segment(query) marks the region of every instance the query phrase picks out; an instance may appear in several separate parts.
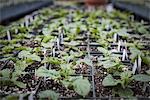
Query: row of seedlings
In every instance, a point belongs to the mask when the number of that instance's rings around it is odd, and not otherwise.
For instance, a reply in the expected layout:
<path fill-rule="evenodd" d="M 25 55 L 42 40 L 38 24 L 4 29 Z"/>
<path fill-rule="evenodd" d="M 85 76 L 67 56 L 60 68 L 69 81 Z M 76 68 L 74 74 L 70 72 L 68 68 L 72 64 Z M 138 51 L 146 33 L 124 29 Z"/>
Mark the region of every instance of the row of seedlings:
<path fill-rule="evenodd" d="M 148 45 L 150 38 L 145 36 L 149 36 L 148 23 L 146 26 L 139 24 L 143 27 L 143 31 L 140 30 L 141 33 L 137 34 L 134 33 L 138 30 L 135 30 L 131 28 L 130 30 L 130 24 L 132 23 L 136 23 L 138 22 L 134 21 L 126 23 L 124 22 L 130 20 L 128 19 L 125 20 L 120 18 L 114 19 L 116 18 L 106 19 L 108 18 L 104 19 L 101 19 L 100 22 L 102 24 L 98 25 L 92 26 L 95 22 L 91 23 L 91 34 L 90 53 L 93 57 L 93 61 L 96 69 L 95 78 L 96 97 L 103 98 L 107 97 L 113 99 L 111 98 L 118 99 L 115 97 L 130 98 L 137 98 L 135 97 L 148 99 L 150 95 L 149 76 L 149 62 L 150 54 L 149 49 L 150 51 L 149 44 Z M 123 23 L 123 25 L 119 25 L 121 24 L 121 20 Z M 127 25 L 125 27 L 124 24 L 125 24 Z M 142 34 L 141 36 L 139 35 Z"/>
<path fill-rule="evenodd" d="M 45 8 L 37 12 L 35 12 L 31 15 L 29 15 L 19 21 L 12 24 L 7 27 L 1 27 L 1 33 L 2 31 L 1 40 L 1 58 L 0 62 L 1 62 L 0 66 L 1 72 L 0 70 L 1 82 L 1 97 L 6 96 L 7 99 L 15 97 L 15 98 L 19 98 L 23 99 L 27 95 L 31 94 L 32 95 L 27 98 L 33 98 L 33 94 L 36 94 L 39 87 L 41 83 L 41 79 L 36 78 L 35 74 L 35 70 L 44 64 L 42 61 L 46 55 L 45 52 L 52 52 L 51 45 L 48 46 L 48 50 L 46 50 L 47 46 L 45 43 L 45 41 L 51 40 L 51 43 L 54 44 L 55 38 L 56 37 L 52 37 L 48 39 L 47 40 L 47 36 L 43 35 L 43 33 L 41 33 L 37 30 L 40 30 L 42 26 L 41 25 L 42 23 L 47 21 L 53 18 L 53 17 L 57 17 L 62 16 L 62 14 L 66 12 L 59 13 L 61 12 L 56 12 L 52 15 L 52 10 L 50 9 Z M 34 32 L 35 33 L 37 34 L 39 33 L 40 35 L 35 36 Z"/>
<path fill-rule="evenodd" d="M 40 20 L 31 25 L 32 29 L 37 35 L 36 36 L 28 35 L 20 38 L 21 41 L 25 39 L 30 40 L 38 42 L 36 46 L 25 43 L 23 44 L 28 47 L 25 47 L 17 43 L 17 48 L 20 51 L 18 55 L 16 54 L 19 57 L 10 57 L 10 52 L 15 51 L 16 47 L 7 50 L 7 48 L 3 49 L 3 51 L 8 51 L 4 57 L 1 61 L 11 60 L 12 66 L 13 71 L 8 68 L 2 68 L 1 75 L 3 79 L 7 79 L 11 83 L 15 84 L 16 86 L 12 85 L 14 90 L 18 85 L 20 88 L 13 92 L 14 94 L 18 92 L 22 94 L 19 97 L 20 99 L 27 98 L 31 99 L 36 98 L 47 98 L 56 99 L 60 96 L 60 99 L 82 98 L 83 97 L 92 99 L 96 97 L 101 98 L 108 99 L 112 96 L 115 97 L 119 95 L 121 97 L 129 97 L 139 95 L 135 92 L 137 88 L 135 86 L 136 82 L 141 80 L 137 78 L 142 76 L 142 81 L 138 86 L 142 86 L 144 81 L 144 85 L 146 92 L 150 86 L 148 86 L 149 76 L 144 74 L 149 72 L 148 67 L 141 67 L 145 69 L 142 74 L 133 75 L 138 67 L 140 71 L 140 59 L 141 57 L 145 64 L 147 62 L 148 65 L 149 53 L 145 50 L 149 48 L 143 48 L 138 44 L 132 44 L 137 36 L 127 34 L 126 29 L 132 33 L 131 30 L 139 33 L 146 37 L 144 33 L 148 33 L 147 27 L 136 22 L 128 18 L 129 13 L 123 14 L 118 11 L 108 12 L 103 11 L 99 10 L 90 11 L 90 12 L 85 9 L 80 10 L 68 8 L 64 9 L 60 8 L 49 10 L 51 9 L 46 9 L 40 12 L 45 12 L 43 18 L 45 23 L 43 26 L 43 21 Z M 6 89 L 2 89 L 2 92 L 11 90 L 11 88 L 5 84 Z M 149 91 L 147 93 L 143 92 L 142 96 L 148 97 Z M 16 46 L 16 43 L 13 38 L 10 43 Z M 138 58 L 138 66 L 136 63 L 133 65 L 135 58 Z M 141 48 L 144 52 L 136 49 L 130 47 L 136 47 Z M 9 66 L 6 62 L 6 65 L 2 63 L 2 66 Z M 17 70 L 26 71 L 24 72 L 15 73 L 19 71 Z M 128 85 L 132 82 L 132 89 Z M 18 82 L 18 80 L 23 80 L 26 82 Z M 6 45 L 7 45 L 6 41 L 1 41 Z M 27 83 L 27 89 L 23 83 Z M 134 56 L 131 61 L 130 55 Z M 38 23 L 38 28 L 34 26 Z M 95 64 L 95 69 L 94 71 L 93 63 Z M 12 78 L 18 79 L 17 82 Z M 140 26 L 141 29 L 138 29 L 137 26 Z M 51 13 L 52 17 L 48 18 Z M 94 59 L 91 55 L 95 56 Z M 10 77 L 10 75 L 16 77 Z M 2 83 L 6 83 L 3 80 Z M 7 34 L 8 38 L 10 36 Z M 11 96 L 6 97 L 10 98 Z M 26 29 L 30 29 L 29 27 Z M 28 33 L 28 31 L 24 33 Z M 91 62 L 92 58 L 93 62 Z M 23 67 L 20 65 L 24 65 Z M 133 70 L 129 71 L 126 70 Z"/>

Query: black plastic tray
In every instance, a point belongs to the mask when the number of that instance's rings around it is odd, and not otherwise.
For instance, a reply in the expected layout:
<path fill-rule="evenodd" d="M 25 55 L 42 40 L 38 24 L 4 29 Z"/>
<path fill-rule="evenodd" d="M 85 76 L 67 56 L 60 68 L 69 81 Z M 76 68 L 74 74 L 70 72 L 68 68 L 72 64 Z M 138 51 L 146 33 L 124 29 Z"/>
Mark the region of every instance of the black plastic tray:
<path fill-rule="evenodd" d="M 22 17 L 23 16 L 32 12 L 43 7 L 45 7 L 53 4 L 52 0 L 45 0 L 41 1 L 36 1 L 28 3 L 27 1 L 27 3 L 23 3 L 14 5 L 6 6 L 2 8 L 0 8 L 0 24 L 6 25 L 6 24 L 10 23 L 10 22 Z"/>

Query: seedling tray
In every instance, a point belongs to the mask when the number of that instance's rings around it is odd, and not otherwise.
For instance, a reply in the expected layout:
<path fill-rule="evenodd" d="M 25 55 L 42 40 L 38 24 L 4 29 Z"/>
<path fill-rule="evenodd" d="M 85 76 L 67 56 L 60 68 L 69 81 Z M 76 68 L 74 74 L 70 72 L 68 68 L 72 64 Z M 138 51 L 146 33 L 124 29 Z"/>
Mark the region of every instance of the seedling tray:
<path fill-rule="evenodd" d="M 27 85 L 27 87 L 23 89 L 19 87 L 15 86 L 13 88 L 17 87 L 21 92 L 28 92 L 26 97 L 29 99 L 35 99 L 35 100 L 40 98 L 39 94 L 46 90 L 50 90 L 55 93 L 52 95 L 56 95 L 55 92 L 59 93 L 58 99 L 63 100 L 74 100 L 78 99 L 93 100 L 116 100 L 125 99 L 123 100 L 133 99 L 132 97 L 127 98 L 126 96 L 120 96 L 120 98 L 118 94 L 113 94 L 113 88 L 118 86 L 109 87 L 105 87 L 103 82 L 107 75 L 112 75 L 115 81 L 121 79 L 120 76 L 123 72 L 128 72 L 128 70 L 134 71 L 132 67 L 136 67 L 136 63 L 138 63 L 138 68 L 140 64 L 140 58 L 139 56 L 135 58 L 135 63 L 131 59 L 111 62 L 113 64 L 107 65 L 113 69 L 105 68 L 104 64 L 108 64 L 103 62 L 103 63 L 99 62 L 98 58 L 110 57 L 109 55 L 105 54 L 101 51 L 95 50 L 100 47 L 106 50 L 110 50 L 115 47 L 118 47 L 118 41 L 122 40 L 122 39 L 129 43 L 128 40 L 132 43 L 134 41 L 134 37 L 133 40 L 127 39 L 121 37 L 116 41 L 108 43 L 110 47 L 107 48 L 99 43 L 96 44 L 97 38 L 91 38 L 91 34 L 95 34 L 95 32 L 91 32 L 88 28 L 86 31 L 81 28 L 77 35 L 82 37 L 75 38 L 73 37 L 70 38 L 68 32 L 72 33 L 64 26 L 70 23 L 80 22 L 80 18 L 77 17 L 85 18 L 83 19 L 91 24 L 85 24 L 89 27 L 94 27 L 90 25 L 98 24 L 91 21 L 98 18 L 101 15 L 95 15 L 100 12 L 94 13 L 98 10 L 90 11 L 94 14 L 90 14 L 85 8 L 80 9 L 76 7 L 69 7 L 71 6 L 63 7 L 55 5 L 44 10 L 48 12 L 51 8 L 53 12 L 45 16 L 43 12 L 36 12 L 36 15 L 33 14 L 32 16 L 36 16 L 34 20 L 28 26 L 24 26 L 21 28 L 31 28 L 25 31 L 20 30 L 16 33 L 10 29 L 10 35 L 12 40 L 9 40 L 8 47 L 13 45 L 12 39 L 16 39 L 15 34 L 20 35 L 20 32 L 24 34 L 29 33 L 29 35 L 22 37 L 21 41 L 15 43 L 20 45 L 18 46 L 25 46 L 25 49 L 21 50 L 14 56 L 19 62 L 20 66 L 29 62 L 31 63 L 24 70 L 24 72 L 28 72 L 28 74 L 21 74 L 17 81 L 21 81 Z M 134 93 L 135 98 L 141 99 L 144 98 L 145 100 L 148 99 L 149 91 L 148 92 L 149 87 L 143 91 L 141 87 L 145 84 L 141 82 L 137 82 L 134 80 L 130 84 Z M 13 60 L 4 60 L 4 64 L 0 67 L 0 71 L 8 69 L 14 71 L 16 70 L 17 61 Z M 82 78 L 79 80 L 83 81 L 78 83 L 77 87 L 81 85 L 82 87 L 78 88 L 74 88 L 74 84 L 70 83 L 68 84 L 72 84 L 71 87 L 65 87 L 66 84 L 62 83 L 62 81 L 68 82 L 68 80 L 72 80 L 69 78 Z M 139 73 L 145 74 L 148 69 L 143 61 L 141 71 L 135 71 L 135 75 L 138 75 Z M 89 88 L 89 86 L 85 85 L 90 84 L 90 89 L 88 91 L 85 96 L 81 96 L 83 95 L 75 90 L 78 89 L 82 90 L 82 92 L 86 92 L 81 88 L 86 86 L 85 90 Z M 129 58 L 133 53 L 129 48 L 124 45 L 120 45 L 120 48 L 124 48 L 126 47 Z M 146 58 L 148 54 L 148 48 L 141 48 L 145 50 L 141 50 L 137 48 L 133 48 L 140 50 L 140 53 L 143 52 Z M 36 21 L 36 17 L 39 18 L 42 14 L 41 23 L 36 24 L 38 25 L 34 25 Z M 148 46 L 148 38 L 147 41 L 140 41 L 145 47 Z M 52 29 L 51 24 L 55 22 L 60 24 Z M 118 54 L 123 56 L 123 51 L 118 52 L 113 52 L 113 54 Z M 3 50 L 6 45 L 4 42 L 1 47 Z M 79 16 L 73 15 L 78 18 L 74 18 L 70 13 L 76 14 Z M 20 25 L 23 23 L 27 22 L 23 20 L 23 22 L 16 22 Z M 75 30 L 79 29 L 78 25 L 75 25 Z M 25 56 L 23 52 L 22 56 L 20 53 L 24 51 L 27 53 Z M 8 34 L 2 39 L 7 40 Z M 7 96 L 10 93 L 6 93 L 1 95 Z M 58 13 L 58 16 L 53 15 L 54 12 Z M 117 20 L 126 20 L 121 17 Z M 116 58 L 110 58 L 108 63 L 112 60 Z M 5 57 L 7 53 L 0 57 L 2 58 Z M 117 68 L 109 65 L 120 66 Z M 10 90 L 11 87 L 7 89 L 13 93 L 16 93 Z M 69 39 L 68 41 L 63 40 L 68 37 Z M 13 50 L 7 54 L 13 54 Z M 114 76 L 114 71 L 119 71 L 119 74 L 116 72 Z M 43 32 L 44 29 L 48 29 L 48 31 Z M 6 90 L 1 90 L 0 92 L 6 92 Z M 85 80 L 87 83 L 83 86 Z M 109 15 L 108 19 L 111 19 L 111 17 Z M 71 21 L 72 18 L 76 21 Z M 98 27 L 100 27 L 104 24 L 102 22 L 101 24 L 103 24 Z M 91 48 L 96 48 L 92 51 Z M 117 65 L 114 65 L 114 62 L 117 63 Z M 84 16 L 83 10 L 86 14 Z M 103 12 L 102 15 L 107 14 Z M 48 96 L 43 99 L 49 98 Z M 123 67 L 119 65 L 123 65 L 124 69 Z M 139 38 L 136 40 L 140 40 Z M 79 44 L 76 42 L 80 42 Z M 50 74 L 48 75 L 44 73 Z M 54 77 L 55 75 L 58 77 Z M 60 36 L 63 35 L 63 37 Z M 4 49 L 7 50 L 7 48 Z"/>

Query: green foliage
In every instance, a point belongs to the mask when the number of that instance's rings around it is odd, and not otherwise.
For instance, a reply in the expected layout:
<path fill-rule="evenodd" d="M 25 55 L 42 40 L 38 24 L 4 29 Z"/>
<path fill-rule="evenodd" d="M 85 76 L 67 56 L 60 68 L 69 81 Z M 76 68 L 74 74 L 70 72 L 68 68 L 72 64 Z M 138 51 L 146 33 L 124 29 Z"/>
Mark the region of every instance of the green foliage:
<path fill-rule="evenodd" d="M 62 63 L 61 59 L 60 59 L 56 57 L 47 57 L 43 59 L 42 62 L 43 63 L 49 63 L 55 65 L 60 65 Z"/>
<path fill-rule="evenodd" d="M 107 69 L 107 68 L 111 68 L 116 66 L 117 64 L 118 66 L 118 63 L 108 60 L 102 62 L 103 67 Z"/>
<path fill-rule="evenodd" d="M 98 50 L 101 52 L 105 55 L 110 55 L 112 53 L 110 51 L 102 47 L 98 47 Z"/>
<path fill-rule="evenodd" d="M 42 98 L 42 100 L 47 98 L 51 100 L 58 100 L 59 94 L 60 93 L 57 93 L 51 90 L 44 90 L 46 91 L 42 91 L 38 94 L 40 98 L 41 100 Z"/>
<path fill-rule="evenodd" d="M 54 38 L 53 36 L 49 35 L 48 35 L 44 37 L 42 41 L 42 42 L 46 43 L 50 41 L 50 40 Z"/>
<path fill-rule="evenodd" d="M 113 78 L 112 75 L 108 74 L 110 75 L 108 75 L 104 78 L 103 83 L 102 81 L 103 86 L 116 86 L 118 83 L 118 81 Z"/>
<path fill-rule="evenodd" d="M 142 74 L 138 74 L 133 76 L 134 78 L 134 80 L 144 82 L 150 82 L 150 76 L 148 75 Z"/>
<path fill-rule="evenodd" d="M 147 70 L 146 72 L 149 76 L 150 74 L 150 70 Z"/>
<path fill-rule="evenodd" d="M 128 97 L 133 99 L 134 100 L 133 98 L 132 98 L 134 93 L 133 92 L 130 88 L 123 88 L 125 89 L 121 88 L 114 88 L 113 91 L 114 94 L 117 94 L 121 97 L 127 97 L 128 99 Z"/>
<path fill-rule="evenodd" d="M 0 71 L 1 81 L 2 85 L 1 83 L 2 87 L 4 85 L 9 85 L 7 86 L 12 85 L 16 85 L 21 88 L 26 88 L 26 84 L 25 84 L 22 82 L 16 80 L 23 74 L 27 74 L 23 72 L 28 65 L 27 65 L 25 61 L 22 61 L 18 60 L 15 64 L 15 69 L 12 73 L 12 71 L 8 69 L 4 69 Z"/>
<path fill-rule="evenodd" d="M 134 61 L 138 56 L 142 56 L 143 54 L 140 50 L 135 47 L 130 47 L 129 50 L 130 48 L 131 55 L 130 58 L 132 59 L 133 63 Z"/>
<path fill-rule="evenodd" d="M 73 75 L 75 72 L 72 68 L 72 64 L 61 64 L 60 68 L 61 66 L 60 72 L 61 76 L 65 77 L 65 78 L 69 76 L 69 75 Z"/>
<path fill-rule="evenodd" d="M 93 66 L 92 61 L 90 59 L 86 58 L 82 59 L 78 59 L 80 60 L 76 61 L 77 66 L 78 65 L 81 63 L 83 63 L 89 66 Z"/>
<path fill-rule="evenodd" d="M 36 75 L 40 77 L 48 77 L 52 79 L 56 79 L 60 77 L 60 73 L 58 71 L 54 70 L 49 70 L 42 66 L 43 67 L 41 67 L 36 71 Z"/>
<path fill-rule="evenodd" d="M 120 82 L 123 88 L 125 88 L 131 83 L 133 79 L 132 76 L 132 72 L 130 71 L 124 71 L 126 72 L 122 72 L 120 76 L 121 77 L 121 81 Z"/>
<path fill-rule="evenodd" d="M 149 66 L 150 66 L 150 57 L 148 56 L 143 56 L 142 59 L 143 63 L 144 63 Z"/>
<path fill-rule="evenodd" d="M 64 42 L 64 45 L 67 46 L 75 46 L 79 44 L 77 41 L 72 41 L 70 42 Z"/>
<path fill-rule="evenodd" d="M 33 54 L 30 53 L 30 51 L 22 50 L 24 51 L 21 51 L 18 55 L 19 58 L 26 59 L 30 59 L 34 61 L 41 61 L 41 58 L 37 55 L 35 53 Z"/>
<path fill-rule="evenodd" d="M 121 84 L 123 89 L 124 89 L 131 83 L 133 79 L 132 76 L 132 72 L 130 71 L 125 71 L 127 72 L 123 72 L 120 74 L 120 78 L 122 79 L 117 79 L 117 80 L 113 78 L 114 77 L 110 74 L 104 78 L 103 83 L 102 81 L 103 86 L 116 86 L 120 83 Z"/>
<path fill-rule="evenodd" d="M 88 80 L 86 79 L 78 79 L 74 81 L 73 84 L 74 90 L 80 95 L 84 96 L 85 98 L 86 94 L 87 96 L 90 91 L 91 87 L 89 86 L 91 86 Z"/>

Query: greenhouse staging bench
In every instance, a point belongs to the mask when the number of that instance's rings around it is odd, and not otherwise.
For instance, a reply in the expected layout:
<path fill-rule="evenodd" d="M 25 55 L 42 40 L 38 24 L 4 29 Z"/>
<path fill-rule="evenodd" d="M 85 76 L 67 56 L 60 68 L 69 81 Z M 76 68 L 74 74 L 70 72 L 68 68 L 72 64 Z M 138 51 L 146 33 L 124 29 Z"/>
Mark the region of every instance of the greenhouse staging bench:
<path fill-rule="evenodd" d="M 93 9 L 89 9 L 85 7 L 76 6 L 67 6 L 53 5 L 37 11 L 7 26 L 1 26 L 0 45 L 0 83 L 0 97 L 3 100 L 40 100 L 38 99 L 47 100 L 73 100 L 77 99 L 96 100 L 149 100 L 150 98 L 150 25 L 141 19 L 141 22 L 134 20 L 134 16 L 128 12 L 121 12 L 118 10 L 114 10 L 108 13 L 106 9 L 101 10 L 97 8 Z"/>

